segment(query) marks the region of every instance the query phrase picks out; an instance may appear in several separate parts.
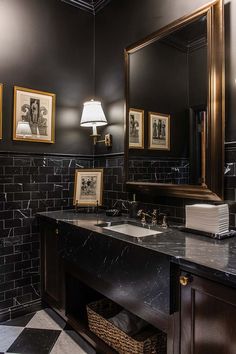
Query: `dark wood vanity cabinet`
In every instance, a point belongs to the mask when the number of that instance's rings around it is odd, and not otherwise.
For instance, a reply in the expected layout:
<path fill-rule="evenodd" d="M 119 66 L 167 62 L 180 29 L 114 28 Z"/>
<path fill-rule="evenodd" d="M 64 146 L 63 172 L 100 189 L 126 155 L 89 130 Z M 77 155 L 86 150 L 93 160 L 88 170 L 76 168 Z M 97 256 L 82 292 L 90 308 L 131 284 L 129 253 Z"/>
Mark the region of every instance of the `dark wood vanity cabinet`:
<path fill-rule="evenodd" d="M 41 236 L 41 274 L 42 284 L 41 288 L 42 294 L 42 300 L 54 308 L 59 310 L 63 310 L 63 286 L 62 263 L 61 259 L 59 257 L 60 252 L 59 245 L 58 229 L 56 223 L 43 223 L 42 221 L 40 230 Z"/>
<path fill-rule="evenodd" d="M 236 289 L 193 275 L 186 274 L 184 273 L 180 279 L 181 284 L 180 288 L 180 354 L 236 354 Z"/>
<path fill-rule="evenodd" d="M 109 347 L 89 329 L 86 308 L 89 303 L 105 297 L 113 301 L 137 315 L 162 331 L 167 334 L 167 354 L 236 354 L 236 285 L 234 268 L 229 272 L 206 266 L 184 260 L 175 259 L 166 254 L 135 245 L 102 233 L 91 232 L 89 228 L 72 225 L 52 219 L 40 217 L 41 245 L 42 300 L 56 311 L 99 353 L 113 353 Z M 171 235 L 174 235 L 173 242 L 179 241 L 177 230 L 168 237 L 167 247 L 170 247 Z M 194 240 L 194 247 L 198 241 L 198 253 L 201 246 L 200 238 Z M 233 258 L 227 258 L 227 264 L 234 265 Z M 84 220 L 89 223 L 89 219 L 80 218 L 82 226 Z M 137 271 L 137 259 L 140 265 Z M 230 247 L 235 248 L 234 241 Z M 207 243 L 203 242 L 202 247 Z"/>

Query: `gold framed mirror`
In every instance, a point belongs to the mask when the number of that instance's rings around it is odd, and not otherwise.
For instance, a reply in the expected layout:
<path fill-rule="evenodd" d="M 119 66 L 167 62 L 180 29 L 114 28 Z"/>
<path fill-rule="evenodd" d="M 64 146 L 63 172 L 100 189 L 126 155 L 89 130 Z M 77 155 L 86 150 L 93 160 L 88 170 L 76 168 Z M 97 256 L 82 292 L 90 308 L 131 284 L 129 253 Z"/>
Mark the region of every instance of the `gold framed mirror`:
<path fill-rule="evenodd" d="M 125 138 L 126 184 L 129 191 L 146 193 L 153 192 L 158 195 L 218 201 L 223 199 L 224 139 L 225 104 L 224 99 L 224 7 L 223 0 L 214 0 L 191 14 L 184 17 L 153 33 L 146 38 L 126 48 L 125 53 L 126 83 L 126 127 Z M 129 113 L 131 108 L 144 111 L 144 149 L 135 150 L 129 142 L 135 140 L 141 133 L 138 122 Z"/>

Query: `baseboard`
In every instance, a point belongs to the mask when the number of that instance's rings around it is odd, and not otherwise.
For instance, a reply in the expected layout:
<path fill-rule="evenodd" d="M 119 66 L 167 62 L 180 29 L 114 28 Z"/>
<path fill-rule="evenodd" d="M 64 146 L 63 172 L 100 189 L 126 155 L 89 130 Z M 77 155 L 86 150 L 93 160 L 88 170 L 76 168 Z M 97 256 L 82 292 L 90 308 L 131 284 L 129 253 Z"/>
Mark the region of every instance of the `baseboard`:
<path fill-rule="evenodd" d="M 44 306 L 41 300 L 42 299 L 38 299 L 22 305 L 18 305 L 12 308 L 4 310 L 0 312 L 0 322 L 4 322 L 17 317 L 22 316 L 29 313 L 38 311 L 44 308 Z"/>

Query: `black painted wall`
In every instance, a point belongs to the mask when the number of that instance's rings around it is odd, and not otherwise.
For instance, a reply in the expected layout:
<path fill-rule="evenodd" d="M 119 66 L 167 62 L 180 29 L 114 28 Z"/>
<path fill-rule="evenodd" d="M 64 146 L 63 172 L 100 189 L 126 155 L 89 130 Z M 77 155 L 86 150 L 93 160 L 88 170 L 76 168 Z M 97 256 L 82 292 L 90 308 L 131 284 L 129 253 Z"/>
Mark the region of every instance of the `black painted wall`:
<path fill-rule="evenodd" d="M 189 128 L 188 119 L 188 64 L 187 53 L 166 43 L 157 41 L 146 47 L 134 53 L 130 54 L 129 102 L 129 107 L 144 110 L 144 129 L 145 133 L 144 146 L 146 148 L 138 153 L 150 158 L 157 156 L 157 151 L 148 149 L 148 112 L 154 112 L 166 114 L 170 114 L 171 139 L 170 140 L 170 151 L 158 151 L 158 157 L 175 157 L 180 158 L 189 156 L 188 145 Z M 130 149 L 129 156 L 137 155 L 137 150 Z"/>
<path fill-rule="evenodd" d="M 79 126 L 82 104 L 85 99 L 91 98 L 93 83 L 92 77 L 93 23 L 93 15 L 57 0 L 0 0 L 0 82 L 4 83 L 3 116 L 3 139 L 0 143 L 0 151 L 10 151 L 52 153 L 86 154 L 91 153 L 91 144 L 87 143 L 90 131 Z M 12 141 L 13 99 L 13 85 L 56 93 L 56 144 L 17 142 Z"/>
<path fill-rule="evenodd" d="M 207 74 L 207 46 L 196 49 L 189 53 L 189 59 L 188 57 L 189 63 L 189 107 L 196 106 L 207 106 L 207 91 L 208 87 Z"/>

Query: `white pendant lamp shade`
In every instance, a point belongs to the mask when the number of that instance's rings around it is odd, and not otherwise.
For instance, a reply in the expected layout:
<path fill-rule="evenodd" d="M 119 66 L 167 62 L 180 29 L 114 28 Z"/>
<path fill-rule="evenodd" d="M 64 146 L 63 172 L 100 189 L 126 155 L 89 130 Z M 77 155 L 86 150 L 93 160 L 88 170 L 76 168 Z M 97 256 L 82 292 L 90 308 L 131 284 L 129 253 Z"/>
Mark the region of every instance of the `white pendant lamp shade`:
<path fill-rule="evenodd" d="M 107 124 L 107 121 L 105 115 L 103 111 L 102 106 L 100 101 L 96 101 L 92 100 L 84 103 L 84 106 L 80 123 L 80 125 L 85 127 L 102 126 Z"/>
<path fill-rule="evenodd" d="M 29 123 L 25 121 L 19 121 L 17 125 L 17 128 L 16 133 L 20 135 L 27 136 L 33 135 L 32 134 Z"/>

